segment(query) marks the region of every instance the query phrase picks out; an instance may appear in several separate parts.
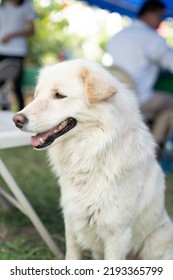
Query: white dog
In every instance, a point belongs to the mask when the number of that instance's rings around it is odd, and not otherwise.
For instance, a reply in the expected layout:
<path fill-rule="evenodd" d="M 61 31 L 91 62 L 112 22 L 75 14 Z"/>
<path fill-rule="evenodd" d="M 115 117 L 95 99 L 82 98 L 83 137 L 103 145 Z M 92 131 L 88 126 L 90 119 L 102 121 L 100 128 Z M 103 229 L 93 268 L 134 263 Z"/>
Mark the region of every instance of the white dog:
<path fill-rule="evenodd" d="M 81 259 L 83 250 L 90 249 L 95 259 L 125 259 L 130 252 L 142 259 L 173 259 L 173 225 L 168 216 L 164 205 L 165 185 L 163 173 L 155 158 L 155 145 L 152 137 L 142 119 L 134 95 L 123 85 L 99 65 L 83 59 L 72 60 L 43 68 L 41 71 L 35 93 L 35 99 L 24 109 L 14 116 L 14 121 L 18 127 L 25 131 L 36 133 L 32 138 L 32 145 L 38 150 L 48 148 L 49 158 L 54 171 L 59 180 L 61 187 L 61 203 L 63 210 L 65 222 L 66 242 L 66 259 Z"/>

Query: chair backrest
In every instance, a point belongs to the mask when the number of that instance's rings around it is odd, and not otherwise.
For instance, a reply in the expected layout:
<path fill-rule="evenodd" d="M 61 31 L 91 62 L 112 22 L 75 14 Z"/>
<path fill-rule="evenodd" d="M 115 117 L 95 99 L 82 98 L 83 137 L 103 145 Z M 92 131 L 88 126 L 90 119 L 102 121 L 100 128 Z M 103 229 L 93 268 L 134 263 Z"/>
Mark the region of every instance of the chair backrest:
<path fill-rule="evenodd" d="M 7 58 L 0 62 L 0 81 L 4 81 L 13 79 L 18 75 L 20 67 L 20 60 L 16 59 Z"/>
<path fill-rule="evenodd" d="M 134 81 L 130 75 L 124 70 L 121 68 L 117 66 L 110 66 L 109 68 L 108 66 L 108 71 L 114 76 L 121 82 L 125 84 L 131 89 L 135 91 L 136 90 L 136 86 Z"/>

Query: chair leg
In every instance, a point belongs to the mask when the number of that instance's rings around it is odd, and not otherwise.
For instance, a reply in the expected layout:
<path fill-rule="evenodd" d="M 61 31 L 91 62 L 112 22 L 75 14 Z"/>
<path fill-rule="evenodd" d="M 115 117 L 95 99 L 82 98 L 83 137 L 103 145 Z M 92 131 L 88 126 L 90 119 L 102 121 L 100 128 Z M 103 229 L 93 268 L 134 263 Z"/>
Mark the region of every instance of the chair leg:
<path fill-rule="evenodd" d="M 63 255 L 58 247 L 54 241 L 36 213 L 20 188 L 17 184 L 7 168 L 1 159 L 0 160 L 0 173 L 2 177 L 16 198 L 19 205 L 21 205 L 17 208 L 21 208 L 20 210 L 25 213 L 32 223 L 53 254 L 58 258 L 56 259 L 62 259 Z M 7 196 L 6 197 L 8 200 Z"/>
<path fill-rule="evenodd" d="M 0 198 L 4 199 L 2 198 L 4 198 L 14 206 L 20 210 L 23 214 L 27 216 L 26 212 L 25 211 L 21 206 L 20 204 L 15 198 L 2 188 L 0 186 L 0 193 L 2 196 L 2 197 L 0 196 Z"/>

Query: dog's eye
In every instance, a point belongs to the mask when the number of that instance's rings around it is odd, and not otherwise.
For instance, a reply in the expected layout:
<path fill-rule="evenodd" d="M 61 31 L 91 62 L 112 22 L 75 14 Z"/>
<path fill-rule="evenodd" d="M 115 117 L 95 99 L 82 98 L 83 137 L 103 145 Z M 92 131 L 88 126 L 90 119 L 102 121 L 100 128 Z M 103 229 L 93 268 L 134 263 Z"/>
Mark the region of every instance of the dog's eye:
<path fill-rule="evenodd" d="M 56 92 L 53 97 L 55 98 L 53 99 L 62 99 L 66 97 L 66 96 L 61 94 L 57 92 Z"/>

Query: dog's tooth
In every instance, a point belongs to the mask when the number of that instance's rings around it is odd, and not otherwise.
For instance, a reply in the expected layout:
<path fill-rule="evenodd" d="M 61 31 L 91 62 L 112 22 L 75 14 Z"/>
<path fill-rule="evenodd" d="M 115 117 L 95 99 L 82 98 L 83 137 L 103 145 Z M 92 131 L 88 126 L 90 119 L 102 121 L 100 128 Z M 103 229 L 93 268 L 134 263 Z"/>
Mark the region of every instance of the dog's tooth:
<path fill-rule="evenodd" d="M 56 129 L 55 128 L 53 132 L 56 133 L 64 128 L 68 123 L 68 122 L 69 121 L 65 120 L 61 122 Z"/>
<path fill-rule="evenodd" d="M 69 121 L 65 120 L 61 122 L 61 125 L 66 126 L 68 122 Z"/>
<path fill-rule="evenodd" d="M 58 128 L 60 129 L 58 130 L 62 130 L 64 127 L 61 123 Z"/>
<path fill-rule="evenodd" d="M 39 140 L 40 144 L 44 144 L 45 140 L 44 142 L 43 138 L 40 137 Z"/>
<path fill-rule="evenodd" d="M 61 122 L 59 126 L 59 129 L 63 129 L 67 124 L 68 122 L 69 121 L 65 120 Z"/>

